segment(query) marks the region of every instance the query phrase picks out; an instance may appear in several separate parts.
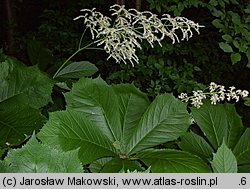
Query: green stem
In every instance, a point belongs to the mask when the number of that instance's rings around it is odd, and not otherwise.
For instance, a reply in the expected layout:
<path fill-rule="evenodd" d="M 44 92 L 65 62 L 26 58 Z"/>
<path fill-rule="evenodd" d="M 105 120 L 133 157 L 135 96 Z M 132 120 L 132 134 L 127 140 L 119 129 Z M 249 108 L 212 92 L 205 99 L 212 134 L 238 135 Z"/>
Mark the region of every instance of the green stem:
<path fill-rule="evenodd" d="M 80 49 L 79 49 L 68 58 L 60 67 L 53 76 L 53 80 L 54 79 L 65 65 L 67 62 L 68 64 L 68 61 L 72 59 L 76 54 L 82 50 L 84 49 L 82 48 Z"/>
<path fill-rule="evenodd" d="M 103 40 L 103 38 L 98 40 L 97 40 L 81 48 L 80 48 L 71 55 L 59 68 L 53 76 L 52 78 L 54 79 L 66 64 L 77 54 L 81 51 L 85 49 L 88 49 L 88 47 Z"/>
<path fill-rule="evenodd" d="M 86 50 L 105 50 L 102 48 L 98 48 L 92 47 L 94 48 L 86 48 Z"/>
<path fill-rule="evenodd" d="M 86 27 L 82 34 L 78 45 L 78 49 L 82 48 L 81 47 L 82 42 L 83 38 L 84 35 L 87 29 L 87 27 Z"/>

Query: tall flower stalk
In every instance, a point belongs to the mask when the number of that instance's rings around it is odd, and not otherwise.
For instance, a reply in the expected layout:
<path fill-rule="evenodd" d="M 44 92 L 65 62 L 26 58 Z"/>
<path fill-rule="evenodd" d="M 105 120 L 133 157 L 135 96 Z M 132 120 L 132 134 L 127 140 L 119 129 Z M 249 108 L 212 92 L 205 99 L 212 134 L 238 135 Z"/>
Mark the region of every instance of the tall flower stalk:
<path fill-rule="evenodd" d="M 122 62 L 126 64 L 128 60 L 133 67 L 135 63 L 139 64 L 139 60 L 136 54 L 136 49 L 141 49 L 142 47 L 140 43 L 144 40 L 148 41 L 152 48 L 154 47 L 154 43 L 157 42 L 161 47 L 161 42 L 165 37 L 169 37 L 172 41 L 172 43 L 179 42 L 182 40 L 188 40 L 193 34 L 194 29 L 199 35 L 199 27 L 204 27 L 184 17 L 175 17 L 173 18 L 167 14 L 162 15 L 162 18 L 158 18 L 158 16 L 148 11 L 141 12 L 134 9 L 125 9 L 125 6 L 115 5 L 110 7 L 111 17 L 105 16 L 94 8 L 92 9 L 86 9 L 80 10 L 84 13 L 73 20 L 82 19 L 86 29 L 90 30 L 92 36 L 93 42 L 81 48 L 81 41 L 78 50 L 68 59 L 67 59 L 57 71 L 53 77 L 54 79 L 59 72 L 71 58 L 81 51 L 88 48 L 93 45 L 102 46 L 102 48 L 109 55 L 107 59 L 113 58 L 118 63 Z M 181 31 L 182 35 L 181 40 L 176 33 L 177 29 Z"/>

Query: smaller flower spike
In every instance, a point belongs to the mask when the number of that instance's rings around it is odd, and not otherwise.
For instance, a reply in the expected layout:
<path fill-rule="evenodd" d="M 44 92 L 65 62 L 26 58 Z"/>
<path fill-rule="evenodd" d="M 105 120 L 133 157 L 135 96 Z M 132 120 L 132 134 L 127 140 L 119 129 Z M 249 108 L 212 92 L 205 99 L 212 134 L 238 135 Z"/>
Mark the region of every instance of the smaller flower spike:
<path fill-rule="evenodd" d="M 208 92 L 200 91 L 202 90 L 194 91 L 192 96 L 188 96 L 186 93 L 182 93 L 177 97 L 180 99 L 185 102 L 191 102 L 191 104 L 195 107 L 200 108 L 202 104 L 203 106 L 202 100 L 208 98 L 206 97 L 210 97 L 211 104 L 216 105 L 218 101 L 219 102 L 224 101 L 225 99 L 228 101 L 235 100 L 235 102 L 238 102 L 240 98 L 243 98 L 248 97 L 249 93 L 247 90 L 235 90 L 237 89 L 233 86 L 229 87 L 228 91 L 227 89 L 226 91 L 225 86 L 219 85 L 213 82 L 211 82 L 209 88 L 208 86 L 209 91 Z"/>

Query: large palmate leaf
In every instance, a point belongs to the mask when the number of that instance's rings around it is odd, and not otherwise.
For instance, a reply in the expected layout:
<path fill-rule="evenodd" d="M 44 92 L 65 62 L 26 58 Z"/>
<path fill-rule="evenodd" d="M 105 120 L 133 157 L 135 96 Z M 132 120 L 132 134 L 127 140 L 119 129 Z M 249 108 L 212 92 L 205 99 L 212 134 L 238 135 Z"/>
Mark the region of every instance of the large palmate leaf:
<path fill-rule="evenodd" d="M 41 73 L 37 67 L 26 67 L 20 63 L 16 60 L 11 58 L 6 58 L 6 60 L 0 64 L 0 103 L 5 100 L 19 94 L 23 94 L 26 98 L 24 103 L 28 103 L 31 107 L 35 108 L 39 108 L 47 104 L 51 99 L 51 93 L 53 85 L 53 81 L 48 78 L 45 74 Z"/>
<path fill-rule="evenodd" d="M 196 156 L 187 152 L 170 149 L 148 149 L 137 154 L 137 157 L 144 162 L 147 166 L 151 166 L 151 171 L 155 173 L 204 173 L 211 172 L 210 168 L 203 160 Z"/>
<path fill-rule="evenodd" d="M 91 163 L 93 161 L 102 157 L 109 156 L 114 156 L 116 151 L 112 143 L 106 135 L 104 135 L 95 123 L 89 120 L 89 118 L 85 116 L 85 114 L 81 112 L 77 112 L 73 110 L 66 110 L 68 111 L 55 112 L 50 114 L 49 120 L 44 126 L 38 134 L 39 139 L 47 144 L 54 146 L 59 146 L 65 151 L 76 149 L 80 147 L 79 153 L 79 157 L 83 164 Z"/>
<path fill-rule="evenodd" d="M 115 158 L 114 158 L 105 164 L 102 170 L 100 171 L 103 173 L 112 173 L 123 172 L 127 172 L 127 170 L 133 171 L 135 170 L 139 171 L 143 171 L 143 170 L 139 162 L 135 161 L 125 160 L 123 160 L 117 157 Z"/>
<path fill-rule="evenodd" d="M 73 62 L 71 63 L 60 71 L 57 75 L 57 77 L 70 78 L 79 78 L 87 76 L 91 76 L 92 75 L 98 71 L 98 68 L 93 64 L 87 61 L 81 61 L 79 62 Z"/>
<path fill-rule="evenodd" d="M 238 140 L 239 140 L 243 127 L 242 122 L 239 116 L 236 112 L 234 106 L 230 104 L 223 104 L 211 105 L 207 100 L 202 107 L 198 109 L 196 108 L 192 108 L 192 113 L 194 118 L 196 122 L 204 133 L 207 138 L 214 148 L 215 149 L 216 149 L 222 144 L 223 140 L 223 138 L 228 146 L 228 147 L 233 148 Z"/>
<path fill-rule="evenodd" d="M 186 105 L 177 99 L 171 94 L 165 94 L 156 97 L 142 117 L 139 124 L 132 134 L 129 140 L 127 147 L 127 153 L 132 154 L 144 149 L 160 144 L 165 142 L 174 140 L 178 138 L 179 136 L 184 134 L 187 130 L 190 124 L 190 116 L 186 109 Z"/>
<path fill-rule="evenodd" d="M 212 158 L 212 154 L 214 151 L 210 145 L 200 136 L 196 134 L 191 131 L 191 132 L 184 134 L 186 135 L 181 136 L 181 142 L 178 143 L 179 146 L 182 150 L 187 151 L 200 157 L 207 159 Z"/>
<path fill-rule="evenodd" d="M 40 110 L 36 109 L 33 108 L 21 101 L 26 98 L 22 96 L 24 95 L 17 95 L 13 97 L 0 103 L 0 146 L 18 145 L 22 143 L 25 139 L 27 136 L 32 134 L 34 130 L 37 130 L 41 128 L 44 123 L 46 119 L 42 114 L 41 116 Z"/>
<path fill-rule="evenodd" d="M 69 109 L 77 111 L 82 112 L 91 120 L 95 123 L 95 126 L 99 128 L 104 134 L 108 136 L 111 141 L 120 141 L 121 133 L 121 125 L 119 119 L 119 110 L 118 101 L 115 93 L 112 87 L 108 85 L 100 77 L 96 79 L 81 78 L 78 82 L 74 84 L 72 90 L 68 93 L 65 94 L 67 105 L 67 109 Z"/>
<path fill-rule="evenodd" d="M 118 97 L 119 105 L 120 118 L 122 127 L 122 145 L 126 146 L 128 142 L 128 140 L 132 133 L 135 131 L 138 124 L 143 114 L 146 110 L 150 103 L 146 95 L 138 90 L 134 85 L 130 84 L 119 84 L 121 85 L 117 85 L 113 86 L 116 93 Z"/>
<path fill-rule="evenodd" d="M 50 146 L 41 144 L 36 140 L 35 135 L 33 135 L 26 145 L 25 145 L 20 149 L 11 149 L 8 154 L 4 161 L 4 163 L 10 165 L 7 167 L 5 166 L 8 172 L 35 173 L 43 172 L 44 173 L 61 172 L 65 173 L 70 172 L 83 172 L 83 170 L 79 159 L 78 158 L 78 149 L 68 152 L 64 152 L 60 150 L 54 148 Z"/>
<path fill-rule="evenodd" d="M 217 151 L 213 156 L 213 160 L 211 163 L 212 168 L 215 173 L 237 173 L 237 162 L 236 158 L 232 152 L 227 146 L 224 141 L 220 147 L 219 147 Z"/>
<path fill-rule="evenodd" d="M 250 164 L 250 128 L 247 128 L 238 142 L 233 151 L 237 159 L 238 164 Z"/>

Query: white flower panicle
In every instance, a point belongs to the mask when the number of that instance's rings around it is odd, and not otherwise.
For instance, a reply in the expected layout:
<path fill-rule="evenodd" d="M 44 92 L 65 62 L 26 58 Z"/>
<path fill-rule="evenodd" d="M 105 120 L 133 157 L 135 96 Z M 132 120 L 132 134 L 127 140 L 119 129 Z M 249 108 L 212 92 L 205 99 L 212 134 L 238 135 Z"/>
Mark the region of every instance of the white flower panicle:
<path fill-rule="evenodd" d="M 97 46 L 104 45 L 104 49 L 109 55 L 108 59 L 112 57 L 118 62 L 123 61 L 125 64 L 128 59 L 134 67 L 134 62 L 139 63 L 139 60 L 136 54 L 136 48 L 142 49 L 140 43 L 143 40 L 147 40 L 151 47 L 154 47 L 154 43 L 157 42 L 160 46 L 162 41 L 165 37 L 169 37 L 173 43 L 181 41 L 175 32 L 179 29 L 182 33 L 182 40 L 186 39 L 187 41 L 193 34 L 192 29 L 199 33 L 199 28 L 203 27 L 196 23 L 183 17 L 179 17 L 171 18 L 171 16 L 165 13 L 161 19 L 156 15 L 148 11 L 140 12 L 135 9 L 125 9 L 125 6 L 115 5 L 110 7 L 110 11 L 113 13 L 110 15 L 116 18 L 114 20 L 93 9 L 86 9 L 80 10 L 85 13 L 85 14 L 78 17 L 73 20 L 76 20 L 83 17 L 84 23 L 90 30 L 93 39 L 97 41 Z"/>
<path fill-rule="evenodd" d="M 224 101 L 226 99 L 227 101 L 234 100 L 237 102 L 242 98 L 248 97 L 249 93 L 247 90 L 236 90 L 236 88 L 232 86 L 227 90 L 226 90 L 224 86 L 220 85 L 215 84 L 217 83 L 211 82 L 209 88 L 208 86 L 209 92 L 201 91 L 202 90 L 194 91 L 192 96 L 188 96 L 186 93 L 182 93 L 177 97 L 180 99 L 185 102 L 191 102 L 191 104 L 195 107 L 200 108 L 202 104 L 203 106 L 202 100 L 208 98 L 206 97 L 210 97 L 211 104 L 215 104 L 214 105 L 218 102 Z"/>

